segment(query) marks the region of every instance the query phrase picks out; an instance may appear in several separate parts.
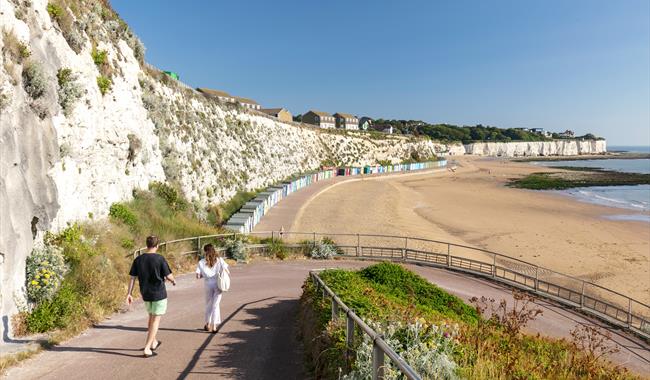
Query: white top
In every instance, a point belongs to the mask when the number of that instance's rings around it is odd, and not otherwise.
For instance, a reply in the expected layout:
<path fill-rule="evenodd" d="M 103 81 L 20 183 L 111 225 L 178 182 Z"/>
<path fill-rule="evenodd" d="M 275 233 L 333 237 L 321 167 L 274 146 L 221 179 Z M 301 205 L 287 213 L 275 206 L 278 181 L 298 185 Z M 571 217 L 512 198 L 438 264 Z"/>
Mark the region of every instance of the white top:
<path fill-rule="evenodd" d="M 198 264 L 198 265 L 195 273 L 200 275 L 205 279 L 206 283 L 212 284 L 216 284 L 218 277 L 218 275 L 223 268 L 224 271 L 228 271 L 228 265 L 222 258 L 218 258 L 214 266 L 209 268 L 205 259 L 201 259 Z"/>

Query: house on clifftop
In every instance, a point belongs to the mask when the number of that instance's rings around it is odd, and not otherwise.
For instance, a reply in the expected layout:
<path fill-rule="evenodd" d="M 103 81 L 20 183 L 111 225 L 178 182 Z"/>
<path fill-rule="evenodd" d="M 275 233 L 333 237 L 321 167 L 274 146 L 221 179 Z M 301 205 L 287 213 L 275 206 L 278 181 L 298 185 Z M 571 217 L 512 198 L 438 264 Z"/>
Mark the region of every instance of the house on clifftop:
<path fill-rule="evenodd" d="M 226 92 L 218 90 L 203 88 L 197 88 L 196 90 L 201 93 L 206 97 L 216 99 L 222 102 L 233 103 L 236 101 L 235 97 Z"/>
<path fill-rule="evenodd" d="M 302 116 L 302 122 L 310 124 L 315 125 L 321 128 L 327 129 L 331 129 L 336 127 L 335 122 L 335 118 L 331 115 L 325 112 L 310 110 Z"/>
<path fill-rule="evenodd" d="M 260 111 L 275 117 L 282 121 L 286 121 L 289 122 L 293 120 L 291 113 L 287 110 L 283 108 L 270 108 L 268 109 L 261 109 Z"/>
<path fill-rule="evenodd" d="M 336 128 L 344 129 L 349 130 L 359 130 L 359 122 L 358 118 L 350 114 L 342 113 L 335 113 L 334 115 Z"/>
<path fill-rule="evenodd" d="M 250 109 L 259 110 L 261 109 L 261 105 L 254 100 L 249 98 L 237 97 L 235 97 L 236 101 L 242 105 L 243 106 Z"/>

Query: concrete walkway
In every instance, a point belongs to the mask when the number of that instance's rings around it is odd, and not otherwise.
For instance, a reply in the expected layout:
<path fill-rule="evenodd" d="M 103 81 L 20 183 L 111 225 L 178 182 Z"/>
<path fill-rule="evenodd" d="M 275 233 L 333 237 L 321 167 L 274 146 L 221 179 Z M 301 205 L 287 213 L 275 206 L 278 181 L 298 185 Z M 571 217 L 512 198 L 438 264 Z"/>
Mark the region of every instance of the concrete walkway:
<path fill-rule="evenodd" d="M 129 312 L 117 315 L 74 339 L 25 361 L 7 372 L 4 379 L 111 379 L 134 378 L 180 379 L 209 378 L 240 379 L 302 379 L 307 377 L 302 368 L 303 356 L 296 338 L 296 312 L 302 285 L 310 269 L 329 267 L 359 268 L 370 263 L 355 261 L 322 261 L 301 260 L 280 262 L 262 262 L 232 267 L 232 291 L 225 294 L 222 303 L 223 324 L 217 335 L 203 332 L 203 283 L 188 276 L 181 277 L 176 287 L 169 287 L 169 311 L 162 321 L 159 339 L 163 342 L 157 356 L 147 359 L 140 357 L 145 334 L 146 318 L 142 305 L 138 304 Z M 482 279 L 434 268 L 411 266 L 408 267 L 431 281 L 466 300 L 474 296 L 483 295 L 497 299 L 510 299 L 510 289 Z M 545 313 L 529 327 L 529 332 L 563 338 L 576 324 L 599 324 L 597 322 L 547 301 L 539 301 L 538 305 Z M 614 330 L 614 339 L 622 350 L 611 359 L 635 372 L 650 376 L 650 348 L 641 341 Z"/>

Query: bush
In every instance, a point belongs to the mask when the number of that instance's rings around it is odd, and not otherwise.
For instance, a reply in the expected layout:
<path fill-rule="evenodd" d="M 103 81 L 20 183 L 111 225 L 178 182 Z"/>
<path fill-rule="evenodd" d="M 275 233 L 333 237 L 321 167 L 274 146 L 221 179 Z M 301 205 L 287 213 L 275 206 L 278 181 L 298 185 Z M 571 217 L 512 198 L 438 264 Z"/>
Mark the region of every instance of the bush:
<path fill-rule="evenodd" d="M 31 255 L 26 258 L 26 288 L 28 300 L 33 303 L 38 303 L 49 300 L 53 297 L 60 285 L 67 270 L 61 250 L 52 246 L 47 245 L 43 248 L 34 250 Z"/>
<path fill-rule="evenodd" d="M 372 329 L 380 334 L 388 345 L 392 348 L 424 379 L 455 379 L 457 366 L 452 357 L 456 345 L 455 338 L 458 334 L 458 326 L 451 326 L 447 325 L 441 326 L 426 323 L 423 319 L 418 319 L 411 323 L 394 322 L 378 323 L 371 321 L 365 321 Z M 345 380 L 360 380 L 372 378 L 372 364 L 373 338 L 363 333 L 363 341 L 356 351 L 356 358 L 352 371 L 341 378 Z M 391 360 L 386 360 L 385 379 L 402 379 L 403 375 Z"/>
<path fill-rule="evenodd" d="M 77 81 L 78 77 L 70 68 L 62 68 L 57 72 L 59 105 L 61 106 L 65 115 L 68 116 L 72 110 L 75 104 L 82 94 L 81 88 Z"/>
<path fill-rule="evenodd" d="M 81 317 L 83 312 L 83 306 L 79 292 L 70 285 L 67 284 L 63 286 L 52 300 L 43 302 L 36 307 L 26 318 L 27 329 L 31 332 L 36 333 L 43 333 L 58 328 L 64 328 L 70 325 L 76 319 Z"/>
<path fill-rule="evenodd" d="M 99 50 L 98 51 L 96 47 L 93 47 L 91 54 L 93 61 L 98 67 L 102 65 L 107 63 L 107 51 L 105 50 Z"/>
<path fill-rule="evenodd" d="M 64 11 L 62 7 L 60 5 L 52 3 L 48 3 L 47 7 L 47 11 L 51 18 L 55 20 L 59 20 L 64 15 Z"/>
<path fill-rule="evenodd" d="M 23 80 L 23 86 L 28 95 L 33 99 L 37 99 L 43 96 L 46 92 L 46 87 L 47 83 L 45 75 L 39 63 L 31 62 L 24 66 L 22 74 Z"/>
<path fill-rule="evenodd" d="M 282 240 L 276 239 L 266 239 L 261 242 L 268 244 L 267 247 L 269 255 L 282 260 L 286 259 L 288 255 L 287 248 Z"/>
<path fill-rule="evenodd" d="M 336 247 L 333 245 L 323 241 L 320 241 L 313 245 L 309 256 L 313 259 L 331 259 L 337 254 Z"/>
<path fill-rule="evenodd" d="M 239 262 L 247 262 L 249 258 L 247 250 L 245 248 L 245 243 L 239 238 L 235 237 L 235 238 L 226 239 L 225 244 L 227 257 L 235 260 Z"/>
<path fill-rule="evenodd" d="M 109 212 L 109 216 L 115 220 L 119 221 L 133 228 L 137 227 L 137 217 L 127 206 L 122 203 L 113 203 L 110 207 Z"/>
<path fill-rule="evenodd" d="M 111 90 L 112 83 L 111 79 L 105 76 L 101 75 L 97 77 L 97 84 L 99 88 L 102 95 L 104 95 Z"/>
<path fill-rule="evenodd" d="M 166 183 L 155 181 L 149 184 L 149 189 L 155 194 L 164 200 L 171 209 L 177 211 L 181 211 L 187 209 L 188 203 L 177 189 Z"/>

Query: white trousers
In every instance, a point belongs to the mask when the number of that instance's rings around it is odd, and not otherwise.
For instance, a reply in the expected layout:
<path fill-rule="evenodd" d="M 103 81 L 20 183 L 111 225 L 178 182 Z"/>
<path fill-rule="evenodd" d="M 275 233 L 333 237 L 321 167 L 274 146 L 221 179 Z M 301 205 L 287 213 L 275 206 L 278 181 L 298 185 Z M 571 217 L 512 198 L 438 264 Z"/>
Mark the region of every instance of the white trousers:
<path fill-rule="evenodd" d="M 206 305 L 205 314 L 205 321 L 211 328 L 221 323 L 220 307 L 220 303 L 222 296 L 222 292 L 218 288 L 215 283 L 213 287 L 212 284 L 205 284 L 205 301 Z"/>

